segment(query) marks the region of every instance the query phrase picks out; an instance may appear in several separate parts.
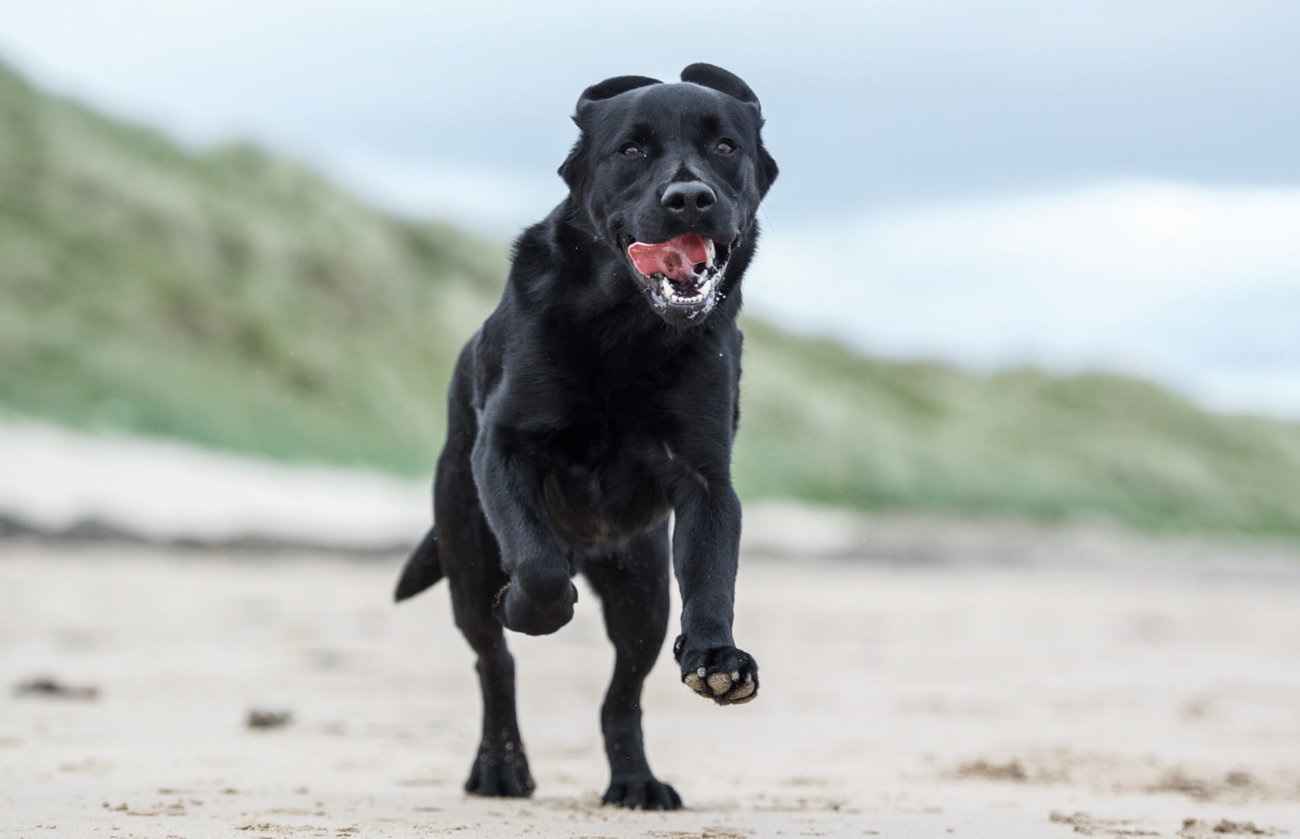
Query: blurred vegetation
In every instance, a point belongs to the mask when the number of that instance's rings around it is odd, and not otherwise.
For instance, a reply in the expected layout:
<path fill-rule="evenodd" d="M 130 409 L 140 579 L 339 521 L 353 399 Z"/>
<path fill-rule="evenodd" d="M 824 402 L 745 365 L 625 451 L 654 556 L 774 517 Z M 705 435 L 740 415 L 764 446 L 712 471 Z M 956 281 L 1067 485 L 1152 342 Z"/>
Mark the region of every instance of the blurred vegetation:
<path fill-rule="evenodd" d="M 443 433 L 443 393 L 455 354 L 496 300 L 506 267 L 504 249 L 443 224 L 406 221 L 374 210 L 302 166 L 241 144 L 195 153 L 154 132 L 42 93 L 0 66 L 0 406 L 63 423 L 165 435 L 276 458 L 367 465 L 415 476 L 430 476 Z M 1060 377 L 1025 368 L 982 377 L 937 364 L 886 362 L 863 357 L 835 342 L 798 337 L 749 318 L 736 479 L 743 497 L 786 497 L 850 507 L 1022 516 L 1038 519 L 1101 518 L 1139 527 L 1300 536 L 1300 426 L 1272 420 L 1211 414 L 1152 384 L 1104 373 Z"/>
<path fill-rule="evenodd" d="M 441 392 L 457 349 L 495 297 L 506 262 L 500 247 L 444 226 L 385 217 L 300 166 L 237 144 L 194 155 L 154 131 L 101 116 L 72 102 L 51 99 L 0 68 L 0 358 L 0 404 L 79 425 L 103 425 L 193 439 L 203 443 L 295 459 L 318 458 L 426 473 L 435 459 Z"/>

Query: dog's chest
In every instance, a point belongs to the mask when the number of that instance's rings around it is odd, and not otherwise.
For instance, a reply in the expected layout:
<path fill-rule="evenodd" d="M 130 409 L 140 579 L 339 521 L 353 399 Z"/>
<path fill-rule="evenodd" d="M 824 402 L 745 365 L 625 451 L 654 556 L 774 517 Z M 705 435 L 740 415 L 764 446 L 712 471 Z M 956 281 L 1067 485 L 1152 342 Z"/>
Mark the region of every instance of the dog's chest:
<path fill-rule="evenodd" d="M 593 544 L 615 541 L 643 531 L 665 518 L 669 510 L 664 468 L 668 457 L 664 434 L 652 415 L 628 405 L 611 404 L 592 410 L 574 423 L 549 435 L 546 444 L 542 489 L 552 526 L 559 535 L 576 543 Z"/>

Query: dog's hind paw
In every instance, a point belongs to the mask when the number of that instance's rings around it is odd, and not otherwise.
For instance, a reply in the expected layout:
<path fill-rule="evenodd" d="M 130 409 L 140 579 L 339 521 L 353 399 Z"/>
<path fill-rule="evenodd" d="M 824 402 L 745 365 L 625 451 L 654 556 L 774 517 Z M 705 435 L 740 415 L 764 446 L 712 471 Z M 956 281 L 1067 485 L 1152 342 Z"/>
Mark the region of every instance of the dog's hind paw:
<path fill-rule="evenodd" d="M 602 799 L 602 803 L 631 809 L 652 810 L 677 810 L 683 806 L 680 797 L 673 787 L 651 777 L 612 781 Z"/>
<path fill-rule="evenodd" d="M 683 639 L 679 638 L 675 650 L 682 672 L 682 681 L 697 694 L 723 705 L 746 703 L 756 698 L 759 684 L 757 663 L 746 653 L 733 647 L 723 647 L 694 651 L 684 648 Z"/>
<path fill-rule="evenodd" d="M 464 787 L 467 793 L 488 797 L 528 797 L 534 792 L 535 784 L 531 776 L 526 758 L 520 749 L 498 753 L 482 747 L 475 761 Z"/>

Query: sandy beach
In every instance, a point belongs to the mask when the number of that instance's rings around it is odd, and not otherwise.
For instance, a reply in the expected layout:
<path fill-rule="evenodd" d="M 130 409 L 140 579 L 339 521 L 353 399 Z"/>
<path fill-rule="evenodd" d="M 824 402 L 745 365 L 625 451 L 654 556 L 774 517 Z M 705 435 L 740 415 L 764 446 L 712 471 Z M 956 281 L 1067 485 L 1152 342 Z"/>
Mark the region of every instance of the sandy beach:
<path fill-rule="evenodd" d="M 14 540 L 0 544 L 0 834 L 6 837 L 567 836 L 737 837 L 798 836 L 990 837 L 1300 835 L 1300 561 L 1290 558 L 1144 556 L 1125 564 L 1123 544 L 1049 562 L 967 563 L 932 559 L 963 554 L 956 536 L 943 551 L 885 551 L 832 561 L 750 550 L 742 563 L 736 638 L 762 665 L 762 696 L 744 707 L 716 708 L 679 685 L 666 652 L 649 680 L 645 699 L 648 753 L 657 773 L 680 790 L 687 808 L 673 813 L 628 812 L 598 805 L 607 778 L 596 715 L 612 659 L 593 596 L 585 594 L 573 624 L 547 639 L 511 637 L 518 663 L 521 723 L 538 790 L 531 800 L 479 799 L 461 793 L 480 723 L 471 653 L 451 624 L 445 588 L 397 608 L 388 601 L 399 559 Z M 286 726 L 249 728 L 253 710 L 290 712 Z M 17 690 L 40 676 L 75 692 L 69 697 Z"/>

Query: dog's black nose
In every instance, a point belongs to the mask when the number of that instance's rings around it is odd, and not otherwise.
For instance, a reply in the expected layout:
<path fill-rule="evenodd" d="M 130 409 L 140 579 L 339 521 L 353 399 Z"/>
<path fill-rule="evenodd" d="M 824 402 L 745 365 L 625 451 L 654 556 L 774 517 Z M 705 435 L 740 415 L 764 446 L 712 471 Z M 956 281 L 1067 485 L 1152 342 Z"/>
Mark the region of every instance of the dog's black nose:
<path fill-rule="evenodd" d="M 693 222 L 707 213 L 717 201 L 716 195 L 710 187 L 701 181 L 672 182 L 665 190 L 660 203 L 672 213 L 679 215 L 689 222 Z"/>

